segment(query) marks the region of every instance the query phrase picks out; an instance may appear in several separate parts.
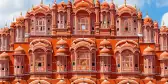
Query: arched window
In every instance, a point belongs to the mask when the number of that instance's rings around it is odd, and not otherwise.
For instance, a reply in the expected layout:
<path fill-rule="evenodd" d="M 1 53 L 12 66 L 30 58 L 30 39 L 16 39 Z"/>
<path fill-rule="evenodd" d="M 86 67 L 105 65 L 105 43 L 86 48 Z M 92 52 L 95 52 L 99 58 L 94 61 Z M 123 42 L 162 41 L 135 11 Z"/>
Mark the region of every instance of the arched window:
<path fill-rule="evenodd" d="M 75 44 L 71 46 L 71 50 L 72 50 L 71 52 L 72 56 L 71 54 L 72 62 L 72 66 L 74 71 L 85 71 L 96 70 L 96 54 L 95 43 L 90 39 L 76 39 L 78 40 L 74 40 L 73 43 L 75 43 Z"/>
<path fill-rule="evenodd" d="M 107 72 L 111 71 L 111 57 L 105 56 L 103 57 L 102 55 L 100 58 L 100 67 L 101 67 L 100 71 L 103 72 Z"/>
<path fill-rule="evenodd" d="M 63 29 L 66 28 L 66 13 L 61 12 L 59 13 L 58 14 L 58 27 L 59 29 Z"/>
<path fill-rule="evenodd" d="M 102 12 L 101 17 L 101 27 L 103 28 L 107 28 L 108 21 L 107 14 L 106 12 Z"/>
<path fill-rule="evenodd" d="M 163 36 L 163 50 L 166 50 L 167 48 L 167 44 L 166 46 L 167 42 L 167 38 L 165 34 Z"/>
<path fill-rule="evenodd" d="M 5 77 L 9 76 L 9 59 L 10 61 L 9 56 L 6 52 L 2 52 L 4 53 L 0 54 L 0 76 L 1 78 L 5 78 Z"/>
<path fill-rule="evenodd" d="M 1 51 L 5 51 L 9 50 L 9 42 L 10 38 L 9 37 L 11 36 L 7 35 L 2 35 L 1 38 Z"/>
<path fill-rule="evenodd" d="M 59 56 L 61 57 L 57 57 L 57 72 L 63 72 L 67 71 L 67 57 L 65 56 Z"/>
<path fill-rule="evenodd" d="M 134 68 L 133 63 L 133 56 L 134 56 L 132 52 L 129 50 L 125 50 L 121 53 L 122 59 L 121 57 L 122 61 L 121 59 L 122 70 L 125 71 L 129 71 L 133 70 L 133 66 Z"/>
<path fill-rule="evenodd" d="M 91 62 L 90 64 L 91 60 L 90 62 L 91 58 L 89 49 L 85 47 L 82 47 L 78 49 L 77 52 L 76 62 L 77 64 L 77 70 L 91 70 L 90 66 Z"/>
<path fill-rule="evenodd" d="M 30 73 L 41 72 L 46 72 L 46 73 L 51 70 L 52 64 L 52 60 L 51 62 L 52 56 L 51 47 L 51 43 L 48 41 L 44 39 L 37 39 L 33 40 L 30 44 L 29 54 L 30 56 Z"/>
<path fill-rule="evenodd" d="M 96 52 L 92 51 L 92 70 L 96 70 Z"/>
<path fill-rule="evenodd" d="M 124 27 L 126 32 L 130 31 L 129 30 L 129 25 L 128 20 L 125 20 L 124 23 Z"/>
<path fill-rule="evenodd" d="M 37 18 L 36 21 L 36 31 L 42 32 L 45 31 L 45 18 L 41 17 L 39 18 Z"/>
<path fill-rule="evenodd" d="M 79 25 L 78 23 L 79 27 L 78 28 L 80 29 L 77 29 L 83 31 L 84 30 L 88 30 L 88 19 L 84 17 L 81 17 L 79 20 Z"/>
<path fill-rule="evenodd" d="M 22 27 L 18 27 L 16 30 L 16 42 L 24 42 L 24 28 Z"/>
<path fill-rule="evenodd" d="M 120 60 L 120 55 L 118 51 L 115 55 L 116 57 L 116 62 L 117 72 L 120 72 L 121 68 L 120 70 L 121 66 L 120 68 L 121 65 Z"/>
<path fill-rule="evenodd" d="M 44 62 L 46 62 L 44 60 L 46 56 L 45 51 L 42 49 L 37 49 L 34 51 L 35 59 L 35 64 L 34 62 L 35 66 L 35 71 L 37 72 L 41 72 L 45 70 Z"/>
<path fill-rule="evenodd" d="M 127 41 L 119 41 L 116 45 L 115 53 L 116 57 L 116 61 L 117 71 L 120 72 L 138 72 L 139 70 L 139 52 L 138 45 L 135 41 L 129 40 Z"/>

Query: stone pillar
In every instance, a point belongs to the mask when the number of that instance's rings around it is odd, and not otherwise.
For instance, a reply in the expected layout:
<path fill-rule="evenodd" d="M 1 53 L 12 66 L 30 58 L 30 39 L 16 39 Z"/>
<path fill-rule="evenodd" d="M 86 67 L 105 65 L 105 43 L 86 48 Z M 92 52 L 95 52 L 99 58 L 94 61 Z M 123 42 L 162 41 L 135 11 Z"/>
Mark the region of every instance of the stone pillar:
<path fill-rule="evenodd" d="M 57 22 L 57 7 L 56 3 L 55 3 L 52 8 L 52 35 L 56 35 Z"/>
<path fill-rule="evenodd" d="M 9 46 L 10 50 L 11 52 L 14 48 L 13 44 L 14 46 L 15 36 L 14 30 L 15 32 L 14 27 L 9 28 L 11 29 L 10 32 L 10 44 L 9 42 L 10 48 Z M 1 50 L 1 49 L 0 48 L 0 50 Z"/>
<path fill-rule="evenodd" d="M 121 17 L 119 15 L 119 36 L 123 33 L 122 30 L 122 26 Z"/>
<path fill-rule="evenodd" d="M 3 33 L 1 36 L 1 52 L 3 49 Z"/>
<path fill-rule="evenodd" d="M 45 35 L 48 35 L 48 29 L 47 24 L 48 20 L 47 22 L 47 17 L 46 15 L 44 21 L 45 25 L 44 23 L 45 27 Z"/>
<path fill-rule="evenodd" d="M 141 40 L 139 40 L 141 44 L 143 42 L 143 38 L 142 34 L 143 36 L 142 31 L 142 19 L 140 18 L 138 18 L 138 31 L 139 39 Z"/>
<path fill-rule="evenodd" d="M 138 34 L 142 34 L 142 20 L 140 19 L 138 19 Z"/>
<path fill-rule="evenodd" d="M 72 21 L 71 23 L 71 12 L 72 8 L 71 10 L 72 6 L 71 8 L 71 3 L 72 2 L 68 1 L 67 12 L 67 25 L 68 33 L 71 34 L 72 34 L 72 30 L 71 25 Z"/>
<path fill-rule="evenodd" d="M 78 31 L 77 24 L 78 26 L 77 21 L 77 15 L 75 15 L 75 34 L 77 34 L 77 29 Z"/>
<path fill-rule="evenodd" d="M 155 36 L 154 37 L 155 39 L 154 40 L 156 48 L 157 52 L 158 51 L 160 46 L 159 43 L 159 31 L 158 27 L 156 28 L 154 28 L 154 32 Z"/>
<path fill-rule="evenodd" d="M 116 15 L 115 17 L 116 11 L 115 9 L 112 9 L 110 13 L 111 19 L 111 36 L 116 36 L 116 17 L 115 19 Z"/>
<path fill-rule="evenodd" d="M 25 39 L 25 42 L 28 42 L 28 40 L 30 33 L 30 20 L 28 16 L 25 20 L 25 35 L 24 33 L 25 37 L 24 35 Z M 35 31 L 35 26 L 34 29 Z M 34 21 L 34 23 L 35 23 L 35 22 Z"/>
<path fill-rule="evenodd" d="M 96 17 L 95 30 L 95 34 L 97 35 L 101 32 L 99 31 L 100 25 L 100 2 L 99 1 L 95 2 L 97 3 L 95 7 L 97 7 L 95 9 Z"/>

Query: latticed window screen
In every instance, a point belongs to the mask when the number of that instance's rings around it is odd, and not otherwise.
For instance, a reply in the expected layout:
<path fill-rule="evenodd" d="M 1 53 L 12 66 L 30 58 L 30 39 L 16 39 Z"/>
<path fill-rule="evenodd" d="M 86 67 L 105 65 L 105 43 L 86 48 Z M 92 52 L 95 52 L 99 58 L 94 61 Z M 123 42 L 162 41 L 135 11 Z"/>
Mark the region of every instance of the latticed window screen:
<path fill-rule="evenodd" d="M 128 71 L 133 70 L 133 54 L 130 50 L 126 50 L 122 52 L 122 63 L 123 71 Z"/>
<path fill-rule="evenodd" d="M 37 18 L 36 25 L 36 31 L 40 31 L 38 32 L 42 31 L 45 31 L 45 22 L 44 18 L 39 18 L 38 20 Z"/>
<path fill-rule="evenodd" d="M 78 26 L 79 30 L 87 30 L 88 28 L 88 22 L 87 18 L 80 18 L 79 23 L 79 28 Z"/>

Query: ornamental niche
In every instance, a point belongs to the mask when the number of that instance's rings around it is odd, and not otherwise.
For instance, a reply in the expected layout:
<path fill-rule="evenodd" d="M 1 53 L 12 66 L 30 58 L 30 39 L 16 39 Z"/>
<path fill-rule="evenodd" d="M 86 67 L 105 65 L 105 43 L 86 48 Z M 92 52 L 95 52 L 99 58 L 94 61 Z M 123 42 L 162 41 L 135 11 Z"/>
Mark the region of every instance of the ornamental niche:
<path fill-rule="evenodd" d="M 81 38 L 74 40 L 72 45 L 70 49 L 71 51 L 72 65 L 73 71 L 85 71 L 92 70 L 96 70 L 96 47 L 95 42 L 90 39 L 86 38 Z"/>

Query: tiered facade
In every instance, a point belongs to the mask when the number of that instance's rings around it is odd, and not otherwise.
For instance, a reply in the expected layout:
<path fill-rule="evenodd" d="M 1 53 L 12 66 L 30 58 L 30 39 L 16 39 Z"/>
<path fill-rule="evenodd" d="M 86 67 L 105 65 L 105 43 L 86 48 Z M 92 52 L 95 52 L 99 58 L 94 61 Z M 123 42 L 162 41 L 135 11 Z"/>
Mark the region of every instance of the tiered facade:
<path fill-rule="evenodd" d="M 168 30 L 166 26 L 159 27 L 157 22 L 152 20 L 147 14 L 145 18 L 142 18 L 142 13 L 134 7 L 129 5 L 125 2 L 122 6 L 118 7 L 112 2 L 110 4 L 105 1 L 101 3 L 97 0 L 75 0 L 72 2 L 69 0 L 67 3 L 63 2 L 57 4 L 55 0 L 52 7 L 43 4 L 43 2 L 37 6 L 33 6 L 32 9 L 27 12 L 25 16 L 20 15 L 15 21 L 11 23 L 10 28 L 6 27 L 0 30 L 0 81 L 1 84 L 168 84 L 168 37 Z"/>

